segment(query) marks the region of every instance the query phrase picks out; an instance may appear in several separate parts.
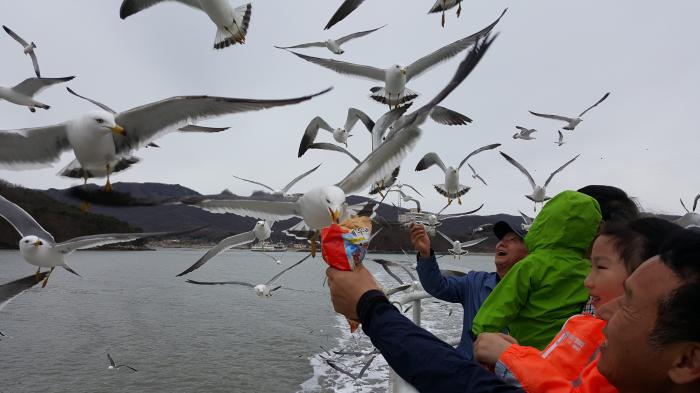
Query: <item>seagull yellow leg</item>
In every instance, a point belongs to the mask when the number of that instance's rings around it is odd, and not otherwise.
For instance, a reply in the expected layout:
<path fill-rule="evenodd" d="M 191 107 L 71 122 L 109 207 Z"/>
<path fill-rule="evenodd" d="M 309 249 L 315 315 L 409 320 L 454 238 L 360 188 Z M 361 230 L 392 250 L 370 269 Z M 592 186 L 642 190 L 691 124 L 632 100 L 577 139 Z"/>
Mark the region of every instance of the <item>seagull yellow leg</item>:
<path fill-rule="evenodd" d="M 319 233 L 317 232 L 315 232 L 313 236 L 311 238 L 311 254 L 312 258 L 315 258 L 317 247 L 317 241 L 319 237 Z"/>
<path fill-rule="evenodd" d="M 40 267 L 36 270 L 35 277 L 37 282 L 39 281 L 41 276 L 40 275 Z"/>
<path fill-rule="evenodd" d="M 461 201 L 461 197 L 458 197 L 457 201 L 458 199 L 458 204 L 461 205 L 462 203 Z"/>
<path fill-rule="evenodd" d="M 42 284 L 42 288 L 44 288 L 47 284 L 49 278 L 52 272 L 54 271 L 55 267 L 51 267 L 50 271 L 47 274 L 44 279 Z"/>
<path fill-rule="evenodd" d="M 106 165 L 107 175 L 107 181 L 104 187 L 104 192 L 112 192 L 113 190 L 110 180 L 111 168 L 110 164 L 108 164 Z"/>
<path fill-rule="evenodd" d="M 88 212 L 90 207 L 90 203 L 86 201 L 82 201 L 79 207 L 79 208 L 82 213 L 86 213 Z"/>

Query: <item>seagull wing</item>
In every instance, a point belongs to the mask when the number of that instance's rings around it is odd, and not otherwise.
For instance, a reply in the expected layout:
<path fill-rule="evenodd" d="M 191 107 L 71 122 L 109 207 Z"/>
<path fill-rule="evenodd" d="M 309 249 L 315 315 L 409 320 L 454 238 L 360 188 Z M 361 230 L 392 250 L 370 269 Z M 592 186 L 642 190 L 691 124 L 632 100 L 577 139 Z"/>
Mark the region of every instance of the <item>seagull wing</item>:
<path fill-rule="evenodd" d="M 276 190 L 262 183 L 252 180 L 243 178 L 233 175 L 234 178 L 247 182 L 261 186 L 268 189 L 272 192 L 274 193 Z"/>
<path fill-rule="evenodd" d="M 303 262 L 311 256 L 311 254 L 309 254 L 297 262 L 279 272 L 265 283 L 265 285 L 269 285 L 271 284 L 282 275 L 286 272 L 302 263 Z"/>
<path fill-rule="evenodd" d="M 533 115 L 539 117 L 557 120 L 568 122 L 570 122 L 575 119 L 569 117 L 547 114 L 537 113 L 532 111 L 528 111 Z"/>
<path fill-rule="evenodd" d="M 29 54 L 32 60 L 33 67 L 37 76 L 37 77 L 41 78 L 40 70 L 37 57 L 34 51 L 33 50 L 29 52 Z"/>
<path fill-rule="evenodd" d="M 201 126 L 194 124 L 189 124 L 185 126 L 178 129 L 179 132 L 192 133 L 216 133 L 226 131 L 231 127 L 211 127 Z"/>
<path fill-rule="evenodd" d="M 376 262 L 383 265 L 398 267 L 404 271 L 411 279 L 411 280 L 416 281 L 417 279 L 410 269 L 400 263 L 383 259 L 374 259 L 372 260 Z"/>
<path fill-rule="evenodd" d="M 581 117 L 590 110 L 595 107 L 601 103 L 609 96 L 610 92 L 606 92 L 603 97 L 600 99 L 594 104 L 582 112 L 579 116 L 580 117 Z"/>
<path fill-rule="evenodd" d="M 282 49 L 295 49 L 299 48 L 320 47 L 324 47 L 326 46 L 325 42 L 312 42 L 308 43 L 300 44 L 297 45 L 285 47 L 277 46 L 275 46 L 275 48 Z"/>
<path fill-rule="evenodd" d="M 307 61 L 324 67 L 341 74 L 356 76 L 378 81 L 385 81 L 385 70 L 375 67 L 345 62 L 332 59 L 326 59 L 305 55 L 290 51 L 293 54 Z"/>
<path fill-rule="evenodd" d="M 135 372 L 139 371 L 134 368 L 128 365 L 120 365 L 118 366 L 117 367 L 117 368 L 121 367 L 125 367 Z"/>
<path fill-rule="evenodd" d="M 492 144 L 481 147 L 473 151 L 466 156 L 460 163 L 458 167 L 459 170 L 467 161 L 471 157 L 484 151 L 491 150 L 501 146 L 500 142 L 495 144 Z"/>
<path fill-rule="evenodd" d="M 410 284 L 403 284 L 399 286 L 394 288 L 389 289 L 384 291 L 386 296 L 389 297 L 394 294 L 408 289 L 413 285 Z"/>
<path fill-rule="evenodd" d="M 558 136 L 559 134 L 558 141 L 560 143 L 562 142 L 564 137 L 563 138 L 563 134 L 560 129 L 559 131 L 558 129 Z"/>
<path fill-rule="evenodd" d="M 143 145 L 147 144 L 162 134 L 175 130 L 170 126 L 176 126 L 187 121 L 193 121 L 221 115 L 260 110 L 278 106 L 297 104 L 329 91 L 328 89 L 321 92 L 306 96 L 288 99 L 274 100 L 265 100 L 202 96 L 179 96 L 148 104 L 119 113 L 116 117 L 116 122 L 126 130 L 126 136 L 115 135 L 116 153 L 124 153 Z"/>
<path fill-rule="evenodd" d="M 320 116 L 315 116 L 309 123 L 306 128 L 301 140 L 299 148 L 298 157 L 303 156 L 308 149 L 310 145 L 314 142 L 318 132 L 319 128 L 326 130 L 332 133 L 333 131 L 332 127 Z"/>
<path fill-rule="evenodd" d="M 185 281 L 188 283 L 199 285 L 240 285 L 248 287 L 253 288 L 256 286 L 247 282 L 235 281 L 210 282 L 197 281 L 189 279 Z"/>
<path fill-rule="evenodd" d="M 467 163 L 467 164 L 471 171 L 473 175 L 477 175 L 476 171 L 475 170 L 472 165 Z"/>
<path fill-rule="evenodd" d="M 699 199 L 700 201 L 700 194 L 699 194 L 695 197 L 693 207 L 693 211 L 695 211 L 697 207 L 698 201 Z"/>
<path fill-rule="evenodd" d="M 437 153 L 429 152 L 420 160 L 415 169 L 417 171 L 421 171 L 427 169 L 433 165 L 439 166 L 444 173 L 448 170 L 445 165 L 440 158 Z"/>
<path fill-rule="evenodd" d="M 48 164 L 57 161 L 62 153 L 71 148 L 67 135 L 66 124 L 57 124 L 49 126 L 8 131 L 0 131 L 0 167 L 12 167 L 32 166 Z"/>
<path fill-rule="evenodd" d="M 519 212 L 525 224 L 528 225 L 532 224 L 533 218 L 528 216 L 522 212 L 520 210 Z"/>
<path fill-rule="evenodd" d="M 107 353 L 107 356 L 111 366 L 115 367 L 116 365 L 113 359 L 110 355 L 111 354 Z"/>
<path fill-rule="evenodd" d="M 506 8 L 496 21 L 483 29 L 471 35 L 461 39 L 441 48 L 426 56 L 419 59 L 407 67 L 407 71 L 406 80 L 408 81 L 413 78 L 418 76 L 432 67 L 453 57 L 471 45 L 476 43 L 479 39 L 487 35 L 500 20 L 507 10 Z"/>
<path fill-rule="evenodd" d="M 362 111 L 355 108 L 349 108 L 348 110 L 346 122 L 344 127 L 346 131 L 352 130 L 358 119 L 362 122 L 370 133 L 374 127 L 375 124 L 367 114 Z"/>
<path fill-rule="evenodd" d="M 167 0 L 124 0 L 120 8 L 120 18 L 124 19 L 132 15 L 152 6 Z M 201 10 L 198 0 L 176 0 L 179 2 L 190 6 Z"/>
<path fill-rule="evenodd" d="M 77 93 L 69 87 L 66 87 L 67 91 L 72 94 L 91 103 L 108 112 L 115 115 L 118 113 L 112 109 L 104 104 L 101 103 L 95 100 L 88 98 Z"/>
<path fill-rule="evenodd" d="M 527 170 L 519 163 L 515 160 L 506 154 L 502 152 L 499 153 L 509 162 L 514 166 L 520 170 L 528 179 L 529 182 L 533 189 L 534 190 L 537 186 L 534 180 Z"/>
<path fill-rule="evenodd" d="M 488 186 L 487 182 L 479 175 L 476 175 L 476 178 L 482 182 L 485 186 Z"/>
<path fill-rule="evenodd" d="M 480 210 L 484 205 L 485 204 L 481 204 L 479 207 L 473 210 L 461 213 L 450 214 L 446 215 L 439 215 L 439 219 L 441 220 L 454 218 L 458 218 L 466 216 L 474 213 Z"/>
<path fill-rule="evenodd" d="M 418 140 L 422 131 L 415 126 L 394 134 L 373 151 L 345 177 L 342 181 L 337 184 L 346 194 L 349 194 L 357 192 L 392 173 L 401 163 Z"/>
<path fill-rule="evenodd" d="M 346 149 L 341 146 L 336 145 L 331 143 L 314 143 L 309 145 L 308 149 L 315 149 L 322 150 L 335 151 L 340 152 L 349 156 L 355 163 L 359 165 L 361 161 Z"/>
<path fill-rule="evenodd" d="M 439 234 L 451 244 L 454 243 L 454 240 L 453 240 L 448 236 L 442 232 L 438 230 L 435 231 Z"/>
<path fill-rule="evenodd" d="M 690 211 L 685 205 L 682 199 L 683 198 L 679 199 L 682 206 L 686 211 L 688 213 L 690 213 Z"/>
<path fill-rule="evenodd" d="M 290 201 L 288 197 L 283 200 L 270 200 L 223 198 L 215 198 L 211 199 L 204 199 L 192 202 L 188 201 L 183 202 L 213 213 L 232 213 L 243 216 L 274 221 L 280 221 L 287 218 L 298 216 L 296 201 Z"/>
<path fill-rule="evenodd" d="M 45 89 L 55 84 L 69 81 L 75 78 L 75 76 L 68 76 L 70 77 L 54 78 L 27 78 L 22 82 L 12 88 L 15 92 L 31 97 L 39 93 Z"/>
<path fill-rule="evenodd" d="M 285 186 L 280 192 L 284 194 L 287 193 L 289 189 L 295 185 L 299 181 L 315 171 L 322 165 L 320 164 L 315 167 L 303 173 L 296 177 Z"/>
<path fill-rule="evenodd" d="M 471 247 L 480 243 L 481 243 L 489 238 L 487 237 L 483 237 L 481 238 L 472 240 L 465 242 L 462 243 L 461 246 L 463 249 L 466 248 Z"/>
<path fill-rule="evenodd" d="M 345 0 L 333 15 L 323 30 L 328 30 L 337 23 L 344 19 L 346 17 L 362 4 L 365 0 Z"/>
<path fill-rule="evenodd" d="M 0 214 L 22 237 L 30 235 L 34 235 L 47 241 L 55 242 L 53 236 L 40 225 L 32 216 L 19 206 L 13 203 L 0 195 Z"/>
<path fill-rule="evenodd" d="M 391 125 L 395 123 L 400 117 L 404 115 L 407 110 L 412 104 L 411 102 L 398 108 L 393 109 L 387 112 L 380 117 L 375 124 L 371 131 L 372 135 L 372 150 L 376 149 L 383 142 L 382 140 L 384 135 Z"/>
<path fill-rule="evenodd" d="M 364 36 L 381 29 L 387 25 L 383 25 L 383 26 L 373 29 L 365 31 L 362 31 L 347 35 L 336 40 L 336 42 L 337 42 L 339 46 L 350 40 Z"/>
<path fill-rule="evenodd" d="M 567 162 L 563 165 L 550 174 L 550 175 L 546 181 L 544 187 L 546 188 L 554 176 L 556 174 L 560 172 L 566 167 L 574 161 L 581 155 L 579 154 L 572 159 Z"/>
<path fill-rule="evenodd" d="M 462 114 L 452 110 L 445 108 L 441 106 L 435 106 L 430 113 L 430 117 L 436 122 L 440 124 L 447 125 L 464 125 L 472 122 L 472 119 Z"/>
<path fill-rule="evenodd" d="M 401 184 L 411 189 L 419 195 L 419 196 L 424 197 L 416 188 L 409 184 L 405 183 Z"/>
<path fill-rule="evenodd" d="M 23 48 L 27 47 L 29 44 L 12 30 L 4 25 L 3 24 L 3 28 L 7 33 L 9 35 L 14 39 L 21 44 Z"/>
<path fill-rule="evenodd" d="M 367 361 L 363 367 L 360 371 L 356 378 L 358 379 L 363 377 L 364 374 L 376 357 L 378 355 L 372 355 Z"/>
<path fill-rule="evenodd" d="M 351 373 L 351 372 L 344 368 L 338 365 L 336 361 L 329 359 L 325 359 L 326 363 L 332 368 L 339 372 L 348 376 L 354 380 L 356 380 L 357 376 Z"/>
<path fill-rule="evenodd" d="M 181 273 L 176 276 L 178 277 L 187 274 L 197 269 L 202 266 L 208 261 L 220 253 L 230 248 L 253 242 L 256 238 L 253 231 L 250 231 L 225 238 L 213 247 L 208 250 L 203 256 L 187 269 Z"/>
<path fill-rule="evenodd" d="M 64 254 L 70 253 L 78 249 L 82 249 L 96 247 L 104 245 L 127 242 L 147 237 L 155 237 L 169 234 L 169 232 L 152 232 L 150 233 L 126 233 L 104 234 L 91 235 L 74 238 L 57 244 L 54 246 L 54 250 Z"/>

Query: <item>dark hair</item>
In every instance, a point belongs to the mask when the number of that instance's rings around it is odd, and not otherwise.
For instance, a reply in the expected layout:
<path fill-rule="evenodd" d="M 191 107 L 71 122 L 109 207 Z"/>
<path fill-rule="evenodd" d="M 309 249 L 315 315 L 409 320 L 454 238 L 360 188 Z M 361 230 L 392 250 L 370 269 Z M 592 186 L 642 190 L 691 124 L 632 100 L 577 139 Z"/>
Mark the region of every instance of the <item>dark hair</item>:
<path fill-rule="evenodd" d="M 659 303 L 657 314 L 656 323 L 651 333 L 652 342 L 662 345 L 678 342 L 700 342 L 700 233 L 687 229 L 679 232 L 662 246 L 660 258 L 663 264 L 670 268 L 681 281 L 681 285 Z"/>
<path fill-rule="evenodd" d="M 598 203 L 601 209 L 602 220 L 606 222 L 617 221 L 628 221 L 638 218 L 639 214 L 639 209 L 636 203 L 622 190 L 616 187 L 603 185 L 589 185 L 577 190 L 595 199 Z"/>
<path fill-rule="evenodd" d="M 681 227 L 664 219 L 653 217 L 647 217 L 636 219 L 625 223 L 617 221 L 608 222 L 601 227 L 598 236 L 608 236 L 613 238 L 613 247 L 622 259 L 628 274 L 630 274 L 645 261 L 654 256 L 659 254 L 662 245 L 666 239 L 682 229 Z"/>

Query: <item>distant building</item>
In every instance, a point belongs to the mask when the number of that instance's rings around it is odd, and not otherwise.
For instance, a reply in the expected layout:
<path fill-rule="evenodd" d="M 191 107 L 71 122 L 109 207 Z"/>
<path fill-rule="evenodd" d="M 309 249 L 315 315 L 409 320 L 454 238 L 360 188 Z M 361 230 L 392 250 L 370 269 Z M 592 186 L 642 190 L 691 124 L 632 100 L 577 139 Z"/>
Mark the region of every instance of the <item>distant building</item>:
<path fill-rule="evenodd" d="M 419 212 L 415 209 L 411 209 L 403 213 L 398 213 L 398 222 L 403 225 L 407 227 L 413 222 L 420 222 L 424 224 L 427 232 L 431 236 L 435 236 L 436 230 L 435 226 L 427 225 L 428 219 L 430 213 Z"/>

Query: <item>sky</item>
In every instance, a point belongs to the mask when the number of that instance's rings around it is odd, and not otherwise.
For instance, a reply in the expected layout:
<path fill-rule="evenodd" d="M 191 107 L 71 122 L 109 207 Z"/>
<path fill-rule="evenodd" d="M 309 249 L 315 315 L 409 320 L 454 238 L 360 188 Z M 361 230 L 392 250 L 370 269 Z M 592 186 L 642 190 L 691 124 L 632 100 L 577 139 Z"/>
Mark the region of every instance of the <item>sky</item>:
<path fill-rule="evenodd" d="M 636 198 L 645 211 L 681 214 L 680 197 L 689 203 L 700 190 L 697 107 L 700 102 L 700 53 L 698 49 L 700 1 L 690 0 L 668 2 L 587 0 L 465 1 L 460 19 L 450 9 L 444 29 L 440 27 L 440 14 L 426 14 L 435 0 L 367 0 L 355 12 L 326 32 L 323 28 L 341 0 L 255 0 L 246 44 L 214 51 L 215 26 L 205 13 L 171 1 L 159 4 L 121 21 L 119 15 L 120 0 L 0 0 L 0 22 L 35 43 L 43 77 L 77 76 L 69 84 L 54 86 L 37 96 L 52 109 L 31 114 L 28 109 L 0 100 L 0 130 L 50 125 L 78 117 L 95 107 L 67 93 L 65 86 L 120 111 L 174 96 L 201 94 L 243 98 L 274 99 L 306 95 L 333 86 L 332 92 L 298 105 L 208 119 L 198 124 L 231 127 L 228 131 L 212 135 L 171 133 L 157 140 L 161 149 L 140 149 L 133 154 L 144 160 L 130 169 L 113 176 L 113 181 L 178 183 L 202 193 L 217 193 L 226 188 L 244 196 L 260 188 L 234 179 L 232 175 L 255 179 L 278 189 L 299 174 L 321 163 L 320 169 L 293 187 L 293 193 L 340 181 L 355 165 L 349 158 L 333 152 L 311 151 L 297 159 L 297 148 L 307 124 L 319 114 L 334 128 L 343 125 L 349 107 L 359 108 L 376 120 L 389 108 L 368 98 L 372 81 L 342 75 L 307 62 L 273 46 L 286 46 L 338 37 L 388 24 L 384 29 L 344 45 L 345 54 L 337 56 L 323 48 L 302 49 L 304 54 L 381 67 L 409 63 L 443 46 L 478 31 L 496 19 L 505 7 L 510 9 L 494 30 L 501 34 L 473 73 L 442 104 L 475 120 L 467 126 L 449 127 L 426 121 L 421 139 L 403 163 L 400 181 L 414 185 L 426 197 L 420 201 L 424 210 L 439 210 L 447 201 L 431 187 L 445 179 L 437 167 L 415 173 L 415 165 L 426 152 L 437 152 L 446 165 L 456 165 L 473 149 L 493 142 L 503 145 L 469 160 L 489 185 L 474 182 L 466 165 L 461 170 L 461 183 L 474 187 L 462 199 L 463 207 L 454 204 L 445 213 L 455 213 L 486 204 L 479 214 L 533 212 L 533 204 L 523 196 L 532 192 L 527 179 L 497 153 L 502 150 L 528 168 L 538 184 L 542 184 L 552 171 L 576 155 L 582 155 L 549 183 L 548 195 L 590 184 L 614 184 Z M 55 174 L 75 157 L 69 151 L 49 168 L 18 171 L 0 169 L 0 179 L 31 188 L 64 188 L 81 183 Z M 16 42 L 0 30 L 0 86 L 12 86 L 33 75 L 31 63 Z M 408 87 L 420 93 L 415 105 L 423 105 L 446 85 L 464 56 L 465 52 L 409 82 Z M 532 116 L 527 110 L 575 116 L 609 91 L 611 96 L 588 114 L 574 131 L 564 131 L 566 144 L 556 147 L 557 131 L 564 123 Z M 359 122 L 348 145 L 351 152 L 362 158 L 371 151 L 370 136 Z M 516 125 L 538 129 L 534 141 L 512 140 Z M 320 132 L 317 141 L 332 142 L 331 134 Z"/>

